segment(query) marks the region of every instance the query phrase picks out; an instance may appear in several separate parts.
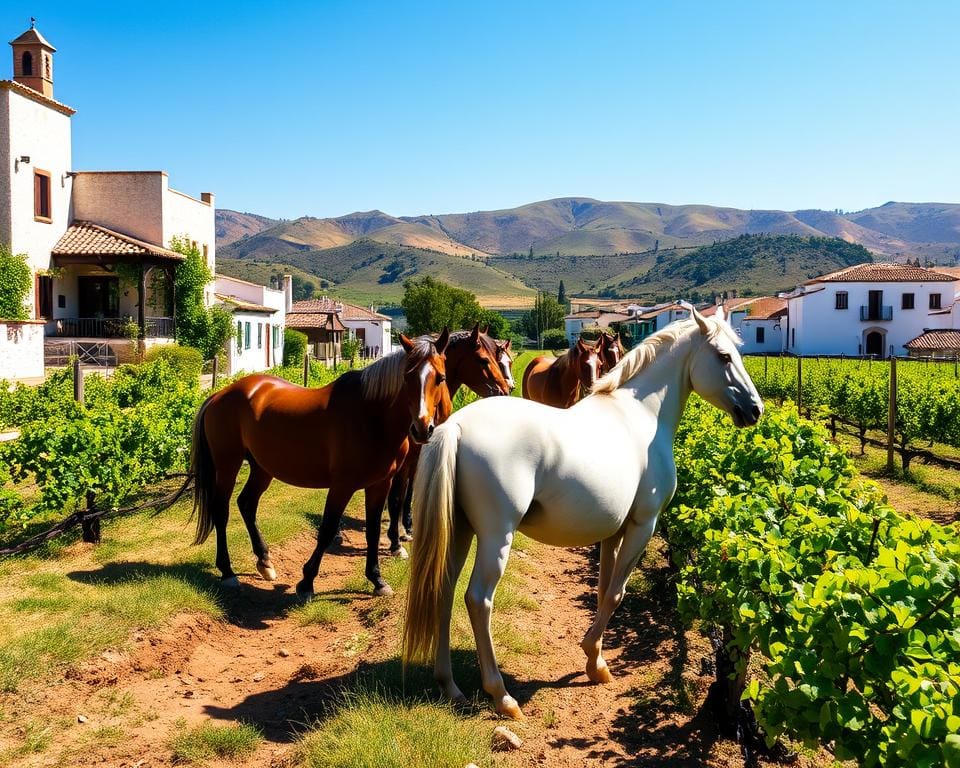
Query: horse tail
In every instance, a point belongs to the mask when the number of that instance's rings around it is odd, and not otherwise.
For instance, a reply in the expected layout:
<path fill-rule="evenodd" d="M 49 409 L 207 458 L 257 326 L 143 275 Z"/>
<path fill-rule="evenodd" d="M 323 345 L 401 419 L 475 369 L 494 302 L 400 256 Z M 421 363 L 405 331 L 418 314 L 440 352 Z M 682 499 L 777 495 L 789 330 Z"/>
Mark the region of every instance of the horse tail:
<path fill-rule="evenodd" d="M 204 422 L 205 413 L 213 398 L 212 394 L 202 404 L 194 421 L 190 472 L 194 479 L 194 506 L 192 515 L 198 514 L 194 544 L 201 544 L 207 539 L 214 526 L 212 511 L 216 477 L 216 470 L 206 433 Z"/>
<path fill-rule="evenodd" d="M 414 504 L 416 537 L 412 549 L 408 595 L 403 633 L 402 656 L 404 664 L 433 659 L 436 652 L 441 595 L 448 577 L 448 566 L 454 523 L 456 466 L 460 435 L 460 425 L 448 423 L 439 427 L 428 444 L 423 448 L 414 481 Z"/>

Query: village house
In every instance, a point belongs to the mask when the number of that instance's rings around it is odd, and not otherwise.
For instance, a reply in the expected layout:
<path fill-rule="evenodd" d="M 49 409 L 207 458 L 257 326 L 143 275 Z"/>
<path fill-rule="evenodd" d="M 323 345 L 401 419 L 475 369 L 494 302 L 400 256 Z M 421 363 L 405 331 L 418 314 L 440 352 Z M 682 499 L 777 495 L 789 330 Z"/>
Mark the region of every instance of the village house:
<path fill-rule="evenodd" d="M 133 354 L 135 344 L 170 343 L 175 335 L 173 272 L 183 257 L 169 248 L 174 236 L 200 250 L 212 271 L 215 264 L 214 194 L 205 192 L 197 199 L 171 189 L 164 171 L 75 171 L 72 164 L 71 119 L 76 110 L 54 99 L 54 48 L 34 26 L 12 41 L 13 80 L 0 80 L 0 240 L 16 254 L 26 254 L 34 276 L 33 287 L 26 299 L 31 321 L 18 323 L 0 321 L 0 378 L 13 379 L 42 376 L 45 362 L 57 365 L 73 354 L 90 363 L 113 364 Z M 208 306 L 214 302 L 214 285 L 205 292 Z"/>
<path fill-rule="evenodd" d="M 347 303 L 324 296 L 318 299 L 311 299 L 293 302 L 287 313 L 286 325 L 307 334 L 313 357 L 322 361 L 333 363 L 342 358 L 341 344 L 345 334 L 360 341 L 360 355 L 365 358 L 377 358 L 391 353 L 391 318 L 374 310 Z"/>
<path fill-rule="evenodd" d="M 283 289 L 279 290 L 225 275 L 215 275 L 215 300 L 232 313 L 235 329 L 235 337 L 227 346 L 227 374 L 232 375 L 242 372 L 253 373 L 281 365 L 283 361 L 283 335 L 286 313 L 292 302 L 292 279 L 290 275 L 284 275 Z"/>
<path fill-rule="evenodd" d="M 867 263 L 850 267 L 812 279 L 792 292 L 780 295 L 788 302 L 787 316 L 781 321 L 785 335 L 784 350 L 795 355 L 871 355 L 882 358 L 911 352 L 907 345 L 925 334 L 932 327 L 942 329 L 945 318 L 952 318 L 958 276 L 906 264 L 884 263 Z"/>
<path fill-rule="evenodd" d="M 783 349 L 783 337 L 782 326 L 787 310 L 787 303 L 785 299 L 774 297 L 763 296 L 759 297 L 745 297 L 728 299 L 722 302 L 729 323 L 743 341 L 740 350 L 742 354 L 780 354 Z M 714 315 L 721 304 L 716 304 L 702 310 L 701 314 L 708 317 Z"/>

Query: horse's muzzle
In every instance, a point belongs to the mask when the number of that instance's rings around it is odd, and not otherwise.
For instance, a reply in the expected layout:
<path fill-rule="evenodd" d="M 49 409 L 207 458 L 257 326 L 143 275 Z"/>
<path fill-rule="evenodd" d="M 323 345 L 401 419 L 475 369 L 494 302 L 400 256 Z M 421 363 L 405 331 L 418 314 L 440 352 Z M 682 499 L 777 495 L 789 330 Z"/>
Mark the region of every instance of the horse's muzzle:
<path fill-rule="evenodd" d="M 435 430 L 435 426 L 432 423 L 425 427 L 415 421 L 411 426 L 409 432 L 411 438 L 418 444 L 424 444 L 428 442 Z"/>

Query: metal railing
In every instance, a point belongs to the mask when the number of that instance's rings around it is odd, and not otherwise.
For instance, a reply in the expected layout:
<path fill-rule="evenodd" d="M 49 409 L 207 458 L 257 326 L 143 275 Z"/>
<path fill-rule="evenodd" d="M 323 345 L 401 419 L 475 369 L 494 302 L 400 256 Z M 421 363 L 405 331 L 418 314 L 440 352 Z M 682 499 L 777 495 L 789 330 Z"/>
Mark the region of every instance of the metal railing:
<path fill-rule="evenodd" d="M 126 328 L 130 320 L 123 318 L 59 318 L 53 321 L 53 337 L 107 338 L 127 338 Z M 147 338 L 172 338 L 174 330 L 174 319 L 170 317 L 145 317 L 145 334 Z"/>
<path fill-rule="evenodd" d="M 44 345 L 44 366 L 49 367 L 59 367 L 68 365 L 71 359 L 75 357 L 84 365 L 90 365 L 102 367 L 115 367 L 118 363 L 118 358 L 115 352 L 109 344 L 104 342 L 84 342 L 73 340 L 47 340 Z"/>
<path fill-rule="evenodd" d="M 886 306 L 879 306 L 861 305 L 860 310 L 860 321 L 892 321 L 893 307 L 888 305 Z"/>

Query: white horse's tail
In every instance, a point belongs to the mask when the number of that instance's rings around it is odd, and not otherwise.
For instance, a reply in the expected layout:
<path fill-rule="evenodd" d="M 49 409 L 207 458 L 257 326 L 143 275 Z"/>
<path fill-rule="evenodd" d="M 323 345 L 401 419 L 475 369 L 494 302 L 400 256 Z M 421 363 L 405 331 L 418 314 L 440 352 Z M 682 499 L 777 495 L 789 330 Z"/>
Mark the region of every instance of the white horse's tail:
<path fill-rule="evenodd" d="M 414 483 L 413 506 L 415 518 L 414 527 L 416 535 L 412 549 L 408 595 L 403 635 L 402 657 L 404 664 L 432 660 L 436 653 L 440 600 L 445 585 L 454 523 L 456 467 L 461 428 L 456 423 L 447 423 L 438 428 L 421 454 Z"/>

